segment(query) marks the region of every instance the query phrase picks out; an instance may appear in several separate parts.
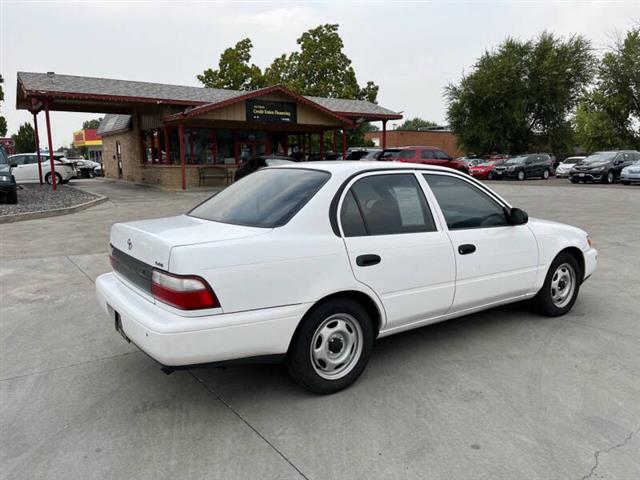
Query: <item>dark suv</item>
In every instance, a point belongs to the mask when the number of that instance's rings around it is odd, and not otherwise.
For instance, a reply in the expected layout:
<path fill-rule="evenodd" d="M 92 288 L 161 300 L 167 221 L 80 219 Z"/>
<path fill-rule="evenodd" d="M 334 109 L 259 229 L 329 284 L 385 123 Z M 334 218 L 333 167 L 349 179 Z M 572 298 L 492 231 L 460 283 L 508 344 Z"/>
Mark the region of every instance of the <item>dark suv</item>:
<path fill-rule="evenodd" d="M 640 159 L 640 153 L 636 151 L 605 151 L 601 152 L 595 152 L 583 160 L 581 164 L 574 166 L 570 171 L 569 176 L 571 183 L 586 182 L 601 182 L 609 184 L 613 183 L 620 178 L 621 170 L 635 161 Z"/>
<path fill-rule="evenodd" d="M 436 147 L 426 146 L 412 146 L 400 148 L 398 153 L 394 160 L 404 162 L 443 166 L 463 172 L 468 173 L 469 169 L 465 162 L 460 160 L 455 160 L 443 151 Z"/>
<path fill-rule="evenodd" d="M 537 153 L 539 154 L 529 154 L 521 155 L 510 158 L 500 165 L 494 167 L 492 173 L 494 179 L 511 178 L 515 178 L 521 181 L 533 177 L 539 177 L 544 179 L 548 179 L 552 172 L 552 160 L 549 154 Z"/>
<path fill-rule="evenodd" d="M 13 204 L 17 204 L 17 185 L 14 177 L 11 172 L 11 168 L 8 162 L 8 158 L 3 147 L 0 144 L 0 199 L 4 200 L 6 203 Z"/>

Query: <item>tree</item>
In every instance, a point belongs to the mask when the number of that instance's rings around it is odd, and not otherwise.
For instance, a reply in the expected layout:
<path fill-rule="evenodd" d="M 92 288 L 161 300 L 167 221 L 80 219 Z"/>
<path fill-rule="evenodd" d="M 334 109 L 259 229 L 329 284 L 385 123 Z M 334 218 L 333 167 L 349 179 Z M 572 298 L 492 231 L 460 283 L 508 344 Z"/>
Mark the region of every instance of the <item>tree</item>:
<path fill-rule="evenodd" d="M 419 117 L 414 118 L 405 120 L 400 126 L 395 129 L 398 130 L 423 130 L 429 127 L 435 127 L 439 125 L 435 122 L 429 121 L 430 120 L 425 120 Z"/>
<path fill-rule="evenodd" d="M 591 93 L 584 98 L 576 114 L 575 121 L 576 136 L 579 143 L 589 151 L 608 148 L 640 148 L 640 26 L 629 31 L 623 39 L 617 41 L 604 55 L 598 67 L 597 81 Z"/>
<path fill-rule="evenodd" d="M 300 50 L 276 57 L 263 73 L 257 65 L 250 64 L 252 43 L 247 37 L 233 47 L 226 49 L 220 57 L 217 70 L 208 69 L 196 76 L 205 87 L 250 90 L 269 85 L 281 84 L 302 95 L 365 100 L 376 102 L 379 87 L 373 81 L 368 81 L 364 87 L 359 86 L 351 61 L 343 51 L 344 44 L 338 32 L 338 24 L 324 24 L 305 32 L 296 40 Z"/>
<path fill-rule="evenodd" d="M 214 88 L 240 90 L 252 90 L 264 86 L 264 82 L 262 73 L 259 67 L 253 64 L 249 64 L 251 57 L 252 41 L 248 38 L 241 40 L 233 47 L 228 48 L 221 54 L 219 62 L 219 68 L 216 70 L 209 68 L 196 77 L 205 87 Z"/>
<path fill-rule="evenodd" d="M 14 140 L 16 153 L 25 153 L 34 152 L 36 148 L 35 133 L 33 128 L 30 123 L 26 122 L 20 126 L 17 133 L 12 135 L 12 139 Z"/>
<path fill-rule="evenodd" d="M 82 125 L 82 129 L 98 129 L 103 118 L 101 117 L 97 119 L 85 120 Z"/>
<path fill-rule="evenodd" d="M 574 36 L 564 40 L 544 31 L 536 40 L 524 42 L 514 39 L 508 39 L 494 51 L 484 53 L 475 64 L 470 74 L 464 76 L 459 84 L 449 84 L 444 91 L 448 106 L 447 117 L 462 146 L 467 150 L 483 154 L 494 152 L 519 153 L 533 150 L 550 149 L 558 154 L 570 151 L 573 145 L 573 133 L 569 116 L 574 112 L 594 73 L 595 61 L 590 42 L 580 36 Z"/>
<path fill-rule="evenodd" d="M 7 124 L 6 120 L 4 116 L 0 115 L 0 137 L 4 137 L 7 133 Z M 4 94 L 2 85 L 4 81 L 4 80 L 1 74 L 0 75 L 0 102 L 1 104 L 4 100 Z"/>

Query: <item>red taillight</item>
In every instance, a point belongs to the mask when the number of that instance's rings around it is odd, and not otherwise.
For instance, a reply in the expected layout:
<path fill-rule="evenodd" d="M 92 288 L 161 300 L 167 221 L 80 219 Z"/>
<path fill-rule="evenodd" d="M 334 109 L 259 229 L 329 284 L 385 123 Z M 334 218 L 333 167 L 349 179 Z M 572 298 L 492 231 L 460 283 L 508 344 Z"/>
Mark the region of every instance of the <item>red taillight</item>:
<path fill-rule="evenodd" d="M 152 282 L 151 287 L 152 295 L 158 300 L 179 309 L 186 310 L 192 310 L 214 308 L 220 308 L 220 303 L 211 288 L 204 279 L 196 276 L 187 276 L 170 274 L 159 270 L 154 270 L 152 274 Z"/>

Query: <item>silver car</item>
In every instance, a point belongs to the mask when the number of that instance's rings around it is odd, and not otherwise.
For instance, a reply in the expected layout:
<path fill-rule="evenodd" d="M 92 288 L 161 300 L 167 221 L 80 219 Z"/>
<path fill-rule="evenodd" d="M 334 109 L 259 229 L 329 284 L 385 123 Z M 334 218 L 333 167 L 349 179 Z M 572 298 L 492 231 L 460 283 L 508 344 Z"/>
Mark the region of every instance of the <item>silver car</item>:
<path fill-rule="evenodd" d="M 625 167 L 621 170 L 620 179 L 623 184 L 628 185 L 632 183 L 640 183 L 640 160 L 637 160 L 632 164 Z"/>
<path fill-rule="evenodd" d="M 559 178 L 569 178 L 569 173 L 572 167 L 580 164 L 585 157 L 583 156 L 572 156 L 574 157 L 569 157 L 564 160 L 558 166 L 555 171 L 555 176 Z"/>

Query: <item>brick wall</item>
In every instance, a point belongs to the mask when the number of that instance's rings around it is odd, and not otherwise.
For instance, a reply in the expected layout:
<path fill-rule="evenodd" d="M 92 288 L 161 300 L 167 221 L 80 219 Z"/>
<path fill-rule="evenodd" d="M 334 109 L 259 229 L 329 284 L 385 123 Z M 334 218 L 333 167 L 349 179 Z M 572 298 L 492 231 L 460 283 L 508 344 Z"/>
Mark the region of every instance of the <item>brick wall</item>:
<path fill-rule="evenodd" d="M 412 146 L 434 146 L 444 151 L 454 158 L 464 156 L 465 152 L 458 147 L 457 142 L 457 137 L 452 132 L 424 131 L 403 131 L 396 130 L 392 131 L 387 131 L 386 140 L 386 146 L 389 148 L 393 147 Z M 382 146 L 382 132 L 369 132 L 365 134 L 365 139 L 371 140 L 379 146 Z"/>

